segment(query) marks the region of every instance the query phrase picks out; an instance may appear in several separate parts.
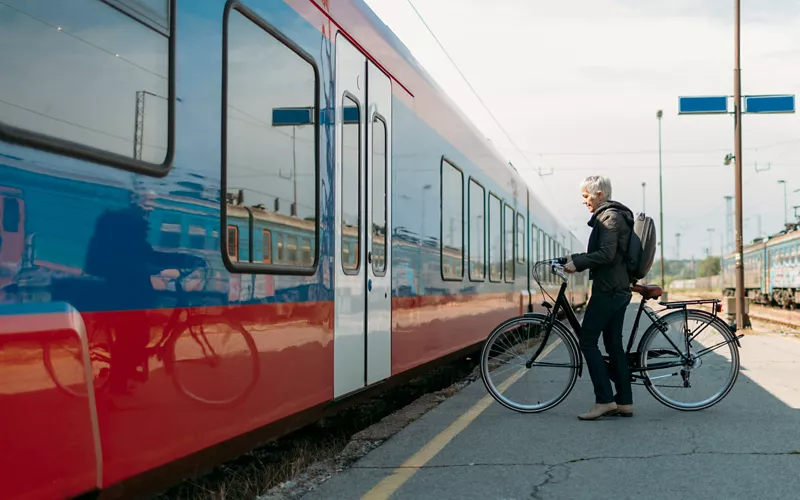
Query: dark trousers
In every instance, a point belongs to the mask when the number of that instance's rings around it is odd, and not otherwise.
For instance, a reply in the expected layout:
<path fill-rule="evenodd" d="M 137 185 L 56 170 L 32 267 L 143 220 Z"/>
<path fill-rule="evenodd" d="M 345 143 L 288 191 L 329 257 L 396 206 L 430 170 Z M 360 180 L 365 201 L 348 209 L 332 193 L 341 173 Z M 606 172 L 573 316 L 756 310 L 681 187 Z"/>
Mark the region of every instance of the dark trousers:
<path fill-rule="evenodd" d="M 625 405 L 632 404 L 631 382 L 628 365 L 622 342 L 622 333 L 626 309 L 631 300 L 631 294 L 605 294 L 599 293 L 591 296 L 585 314 L 579 339 L 580 348 L 584 356 L 594 388 L 596 403 L 603 404 L 614 402 Z M 598 347 L 599 335 L 603 333 L 604 346 L 609 357 L 610 373 Z M 616 387 L 616 396 L 612 393 L 611 379 Z"/>

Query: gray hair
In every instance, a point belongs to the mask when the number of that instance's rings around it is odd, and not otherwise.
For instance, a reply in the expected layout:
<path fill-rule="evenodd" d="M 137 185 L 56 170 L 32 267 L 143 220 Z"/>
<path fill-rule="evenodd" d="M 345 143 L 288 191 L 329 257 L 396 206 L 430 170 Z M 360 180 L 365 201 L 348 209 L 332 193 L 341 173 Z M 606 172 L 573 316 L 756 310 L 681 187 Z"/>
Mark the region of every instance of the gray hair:
<path fill-rule="evenodd" d="M 610 180 L 601 176 L 589 176 L 584 179 L 581 184 L 581 189 L 593 194 L 599 192 L 603 195 L 603 199 L 607 201 L 611 199 L 612 191 Z"/>

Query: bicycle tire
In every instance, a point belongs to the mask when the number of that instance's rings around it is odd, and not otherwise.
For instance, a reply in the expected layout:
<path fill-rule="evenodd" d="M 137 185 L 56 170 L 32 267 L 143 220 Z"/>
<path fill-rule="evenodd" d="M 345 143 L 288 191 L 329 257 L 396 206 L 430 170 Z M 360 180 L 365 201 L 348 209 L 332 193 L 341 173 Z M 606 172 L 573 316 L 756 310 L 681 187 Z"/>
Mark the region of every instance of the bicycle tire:
<path fill-rule="evenodd" d="M 567 383 L 562 392 L 546 403 L 541 405 L 524 405 L 516 403 L 503 396 L 490 380 L 489 371 L 489 356 L 495 341 L 511 328 L 515 328 L 533 322 L 542 327 L 547 320 L 547 316 L 539 314 L 529 314 L 523 316 L 512 318 L 503 322 L 494 329 L 487 338 L 482 349 L 480 361 L 481 377 L 487 390 L 494 400 L 508 409 L 522 413 L 539 413 L 550 409 L 561 403 L 573 389 L 576 382 L 581 358 L 574 336 L 560 321 L 555 320 L 550 335 L 561 339 L 566 347 L 571 361 Z"/>
<path fill-rule="evenodd" d="M 58 390 L 72 397 L 86 398 L 89 394 L 74 390 L 71 386 L 61 381 L 53 364 L 53 356 L 51 352 L 53 342 L 44 341 L 42 344 L 43 354 L 43 361 L 46 371 Z M 106 369 L 106 376 L 103 377 L 93 376 L 92 384 L 95 395 L 101 393 L 108 387 L 110 379 L 110 367 Z M 94 339 L 96 335 L 90 334 L 87 340 L 87 345 L 89 350 L 90 364 L 92 363 L 91 356 L 91 352 L 95 345 Z M 110 361 L 110 350 L 105 348 L 106 356 Z M 84 375 L 84 384 L 79 387 L 86 387 L 86 381 Z M 82 358 L 79 362 L 83 365 Z M 102 333 L 96 331 L 93 333 Z M 84 370 L 81 370 L 82 375 Z"/>
<path fill-rule="evenodd" d="M 201 321 L 203 317 L 194 317 L 180 328 L 178 333 L 171 335 L 170 339 L 165 346 L 165 365 L 168 365 L 168 369 L 176 389 L 186 397 L 203 405 L 220 408 L 229 408 L 242 402 L 253 390 L 260 375 L 259 354 L 252 335 L 238 322 L 233 322 L 221 317 L 214 317 L 214 321 L 208 322 L 206 317 L 206 322 Z M 252 367 L 250 379 L 244 389 L 233 397 L 215 400 L 206 398 L 189 389 L 180 376 L 181 370 L 177 369 L 176 354 L 175 350 L 178 339 L 185 335 L 187 331 L 194 327 L 207 326 L 215 323 L 219 323 L 227 326 L 242 336 L 247 347 L 248 357 L 252 363 Z"/>
<path fill-rule="evenodd" d="M 644 350 L 653 336 L 662 333 L 655 324 L 651 324 L 642 337 L 637 348 L 639 359 L 639 364 L 645 377 L 645 386 L 652 396 L 667 407 L 681 411 L 699 411 L 712 407 L 724 399 L 733 388 L 738 378 L 740 367 L 740 359 L 736 336 L 720 318 L 702 310 L 688 310 L 688 320 L 698 320 L 719 332 L 730 347 L 731 360 L 733 364 L 732 373 L 722 390 L 707 400 L 694 404 L 681 404 L 664 396 L 657 390 L 657 386 L 653 383 L 647 368 L 647 354 Z M 683 320 L 687 313 L 682 310 L 676 310 L 661 317 L 661 321 L 669 323 L 674 319 Z"/>

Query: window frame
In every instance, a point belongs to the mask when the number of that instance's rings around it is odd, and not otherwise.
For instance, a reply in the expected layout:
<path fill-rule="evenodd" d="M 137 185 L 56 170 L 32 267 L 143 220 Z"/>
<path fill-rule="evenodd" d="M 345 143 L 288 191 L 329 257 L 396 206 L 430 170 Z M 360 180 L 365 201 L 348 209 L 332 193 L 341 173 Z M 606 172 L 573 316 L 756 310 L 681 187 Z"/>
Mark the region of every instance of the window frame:
<path fill-rule="evenodd" d="M 516 240 L 515 242 L 516 264 L 525 265 L 526 258 L 525 245 L 527 233 L 527 225 L 523 213 L 517 210 L 516 217 L 515 236 Z"/>
<path fill-rule="evenodd" d="M 487 234 L 489 239 L 487 241 L 487 262 L 489 282 L 494 283 L 503 283 L 503 271 L 504 267 L 503 260 L 504 255 L 503 250 L 503 243 L 504 239 L 503 228 L 503 199 L 490 190 L 487 199 L 487 209 L 488 219 Z M 492 262 L 493 256 L 491 253 L 492 247 L 491 240 L 493 227 L 491 223 L 491 199 L 493 198 L 497 200 L 499 207 L 500 244 L 499 248 L 500 258 L 500 270 L 498 279 L 492 279 Z"/>
<path fill-rule="evenodd" d="M 473 177 L 471 175 L 468 180 L 467 198 L 469 201 L 467 209 L 467 228 L 468 256 L 467 260 L 468 264 L 468 279 L 472 282 L 485 282 L 487 278 L 487 241 L 486 237 L 487 219 L 487 203 L 486 190 L 485 186 Z M 480 278 L 473 278 L 472 273 L 472 256 L 471 252 L 472 230 L 472 187 L 473 183 L 479 187 L 481 191 L 482 204 L 483 208 L 482 225 L 481 229 L 483 234 L 482 243 L 483 241 L 483 252 L 481 252 L 482 260 L 483 276 Z"/>
<path fill-rule="evenodd" d="M 220 143 L 221 163 L 221 204 L 220 226 L 223 230 L 227 225 L 227 199 L 226 195 L 228 186 L 227 178 L 228 126 L 228 102 L 229 20 L 231 11 L 235 10 L 282 44 L 310 65 L 314 73 L 314 170 L 315 178 L 314 203 L 316 217 L 314 223 L 312 261 L 311 266 L 285 265 L 269 264 L 254 262 L 232 262 L 227 256 L 227 232 L 223 231 L 220 240 L 220 248 L 224 266 L 232 273 L 295 275 L 311 276 L 317 274 L 320 258 L 320 157 L 320 71 L 313 56 L 250 9 L 237 0 L 226 2 L 223 15 L 222 32 L 222 49 L 221 124 L 221 139 Z M 250 253 L 252 259 L 253 253 L 253 225 L 251 223 Z M 173 24 L 176 16 L 172 15 L 170 20 Z"/>
<path fill-rule="evenodd" d="M 374 113 L 370 125 L 370 137 L 374 141 L 374 126 L 375 122 L 379 122 L 383 125 L 384 151 L 384 160 L 383 164 L 384 178 L 383 192 L 384 196 L 384 231 L 383 256 L 380 263 L 382 267 L 376 269 L 375 263 L 378 262 L 374 255 L 372 259 L 371 266 L 373 275 L 377 277 L 382 277 L 386 276 L 387 270 L 386 255 L 388 251 L 390 229 L 389 228 L 389 201 L 390 193 L 388 192 L 389 170 L 388 144 L 389 140 L 389 128 L 386 120 L 380 113 Z M 371 223 L 370 228 L 370 248 L 373 249 L 371 253 L 374 254 L 374 240 L 376 235 Z M 374 144 L 372 141 L 370 144 L 372 154 L 370 158 L 370 164 L 373 172 L 375 168 L 374 161 Z M 370 220 L 374 225 L 374 199 L 370 207 Z M 375 197 L 375 193 L 371 190 L 372 197 L 366 197 L 369 199 Z M 370 183 L 370 189 L 374 187 L 374 183 Z"/>
<path fill-rule="evenodd" d="M 503 250 L 502 252 L 503 258 L 503 281 L 507 283 L 514 283 L 516 280 L 516 229 L 515 225 L 516 221 L 516 211 L 508 202 L 504 201 L 502 205 Z M 509 231 L 507 217 L 509 210 L 511 215 L 510 219 L 511 249 L 506 248 L 508 243 L 507 236 Z M 509 267 L 511 268 L 509 274 Z"/>
<path fill-rule="evenodd" d="M 272 233 L 270 229 L 262 229 L 262 262 L 266 264 L 272 264 Z M 268 254 L 265 258 L 264 253 L 264 245 L 266 239 L 267 244 Z"/>
<path fill-rule="evenodd" d="M 225 232 L 226 236 L 225 240 L 227 245 L 228 241 L 228 233 L 232 230 L 235 236 L 235 247 L 236 252 L 235 256 L 236 262 L 239 262 L 240 254 L 239 241 L 240 243 L 239 232 L 239 228 L 234 224 L 227 224 Z M 230 248 L 226 247 L 226 254 L 229 254 L 229 249 Z"/>
<path fill-rule="evenodd" d="M 347 99 L 355 104 L 358 111 L 357 131 L 358 143 L 358 149 L 357 153 L 358 161 L 358 203 L 357 207 L 358 211 L 356 231 L 356 237 L 354 248 L 357 259 L 355 267 L 350 268 L 345 267 L 344 250 L 344 243 L 339 250 L 342 271 L 344 275 L 355 276 L 359 274 L 361 270 L 362 259 L 361 250 L 367 246 L 365 241 L 362 238 L 362 227 L 366 221 L 365 210 L 371 210 L 371 207 L 367 207 L 362 193 L 366 191 L 365 187 L 362 182 L 365 177 L 365 172 L 364 155 L 362 155 L 362 133 L 364 132 L 361 128 L 362 107 L 367 103 L 362 103 L 360 99 L 349 91 L 343 91 L 342 96 L 343 107 Z M 344 146 L 339 153 L 340 155 L 339 160 L 342 167 L 342 184 L 345 185 L 344 172 Z M 337 230 L 341 231 L 343 242 L 344 236 L 344 232 L 343 227 L 337 227 Z M 344 207 L 341 203 L 342 215 L 342 220 L 344 217 Z M 351 254 L 348 247 L 348 261 Z M 372 233 L 370 228 L 369 237 L 371 240 Z M 342 136 L 344 135 L 344 129 L 342 126 Z M 365 229 L 364 235 L 365 237 L 367 232 Z M 345 198 L 344 192 L 341 197 Z M 345 139 L 342 137 L 342 144 Z"/>
<path fill-rule="evenodd" d="M 156 164 L 65 139 L 7 124 L 0 120 L 0 141 L 16 144 L 54 154 L 92 162 L 135 173 L 158 178 L 164 177 L 171 171 L 175 152 L 175 143 L 176 63 L 176 18 L 177 0 L 169 0 L 169 34 L 165 35 L 161 30 L 156 29 L 144 19 L 123 10 L 109 2 L 101 1 L 103 5 L 116 11 L 136 22 L 168 39 L 167 60 L 167 142 L 164 160 L 161 164 Z"/>
<path fill-rule="evenodd" d="M 464 231 L 464 173 L 462 169 L 457 166 L 453 160 L 444 155 L 440 158 L 440 261 L 440 273 L 443 281 L 460 282 L 464 280 Z M 445 250 L 444 239 L 444 174 L 445 162 L 460 175 L 460 211 L 461 227 L 460 250 L 461 271 L 460 276 L 452 275 L 446 275 L 444 271 L 444 254 Z M 456 269 L 455 263 L 460 259 L 453 257 L 453 269 Z"/>

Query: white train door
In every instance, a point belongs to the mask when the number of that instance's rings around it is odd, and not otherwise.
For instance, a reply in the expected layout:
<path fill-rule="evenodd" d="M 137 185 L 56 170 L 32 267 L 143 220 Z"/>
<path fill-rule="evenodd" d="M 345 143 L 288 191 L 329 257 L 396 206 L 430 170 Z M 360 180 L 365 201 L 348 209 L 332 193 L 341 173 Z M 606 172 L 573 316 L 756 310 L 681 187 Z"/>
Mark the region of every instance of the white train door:
<path fill-rule="evenodd" d="M 390 228 L 391 210 L 391 85 L 389 79 L 343 36 L 336 35 L 336 100 L 335 241 L 336 249 L 335 256 L 334 397 L 340 397 L 391 376 L 391 262 Z"/>

